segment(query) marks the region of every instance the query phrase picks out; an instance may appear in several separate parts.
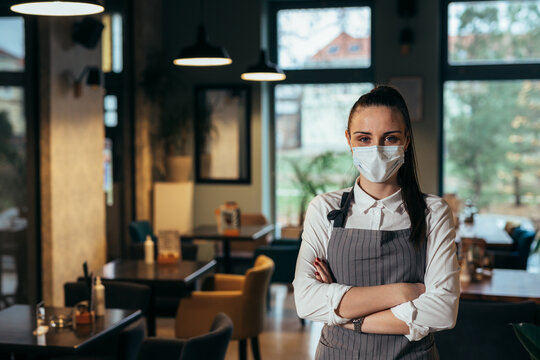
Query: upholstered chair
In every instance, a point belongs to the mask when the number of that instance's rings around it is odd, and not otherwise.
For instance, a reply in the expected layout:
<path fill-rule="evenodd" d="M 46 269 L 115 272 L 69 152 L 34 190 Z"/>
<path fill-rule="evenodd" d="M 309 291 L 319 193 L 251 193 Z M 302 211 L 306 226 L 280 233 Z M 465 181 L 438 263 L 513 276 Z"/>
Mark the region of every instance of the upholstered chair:
<path fill-rule="evenodd" d="M 232 340 L 239 340 L 239 359 L 246 359 L 247 338 L 251 340 L 252 351 L 255 359 L 260 359 L 260 355 L 258 343 L 258 336 L 263 330 L 264 324 L 266 295 L 271 277 L 274 270 L 274 261 L 266 256 L 262 255 L 256 258 L 254 266 L 246 271 L 245 275 L 215 274 L 213 280 L 213 291 L 194 291 L 189 298 L 181 299 L 177 313 L 175 331 L 177 338 L 188 338 L 201 335 L 207 330 L 217 313 L 224 312 L 232 319 L 234 326 Z"/>
<path fill-rule="evenodd" d="M 224 313 L 218 313 L 215 317 L 210 328 L 210 332 L 184 340 L 176 339 L 152 338 L 148 338 L 143 341 L 138 356 L 137 360 L 153 360 L 157 359 L 164 360 L 197 360 L 201 359 L 210 360 L 224 360 L 233 329 L 233 324 L 230 318 Z"/>

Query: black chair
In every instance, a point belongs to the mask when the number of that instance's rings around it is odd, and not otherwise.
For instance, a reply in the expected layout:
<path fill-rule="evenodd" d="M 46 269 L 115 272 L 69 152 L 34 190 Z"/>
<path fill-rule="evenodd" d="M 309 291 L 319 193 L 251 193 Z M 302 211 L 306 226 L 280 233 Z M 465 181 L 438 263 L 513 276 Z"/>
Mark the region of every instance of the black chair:
<path fill-rule="evenodd" d="M 510 323 L 534 322 L 536 307 L 534 302 L 511 303 L 460 301 L 458 316 L 456 325 L 453 329 L 435 332 L 435 339 L 441 360 L 468 359 L 474 360 L 481 359 L 510 359 L 515 360 L 524 359 L 530 359 L 528 354 L 517 338 Z"/>
<path fill-rule="evenodd" d="M 199 336 L 184 340 L 174 339 L 146 338 L 142 344 L 138 356 L 138 360 L 170 359 L 189 360 L 196 360 L 200 359 L 211 360 L 221 360 L 225 358 L 228 345 L 231 338 L 233 327 L 232 321 L 225 313 L 218 313 L 214 319 L 209 333 Z"/>
<path fill-rule="evenodd" d="M 531 246 L 536 234 L 534 231 L 524 229 L 520 227 L 517 227 L 512 230 L 510 234 L 513 240 L 513 247 L 510 251 L 500 250 L 490 250 L 486 253 L 493 256 L 493 268 L 518 269 L 526 270 L 528 258 L 530 253 Z"/>
<path fill-rule="evenodd" d="M 265 255 L 271 258 L 275 264 L 275 269 L 271 279 L 271 283 L 283 283 L 291 286 L 294 279 L 297 260 L 301 242 L 301 238 L 298 240 L 290 239 L 275 239 L 270 245 L 258 247 L 255 251 L 254 256 Z M 270 292 L 268 292 L 267 299 L 267 307 L 270 308 Z M 305 325 L 304 319 L 300 319 L 301 325 Z"/>
<path fill-rule="evenodd" d="M 153 232 L 152 227 L 149 221 L 143 220 L 141 221 L 132 221 L 129 225 L 129 232 L 131 239 L 132 243 L 143 243 L 146 239 L 147 235 L 151 236 L 154 243 L 157 239 Z"/>
<path fill-rule="evenodd" d="M 289 240 L 275 239 L 270 245 L 258 247 L 255 251 L 254 257 L 256 258 L 259 255 L 265 255 L 271 258 L 275 263 L 275 270 L 271 278 L 271 282 L 291 284 L 293 282 L 295 273 L 296 263 L 301 242 L 298 240 Z"/>
<path fill-rule="evenodd" d="M 135 360 L 139 347 L 145 336 L 146 332 L 145 318 L 138 320 L 121 331 L 117 338 L 109 338 L 100 342 L 84 355 L 93 358 L 113 358 L 127 360 Z M 131 309 L 140 309 L 143 315 L 146 315 L 149 306 L 151 289 L 147 285 L 116 281 L 110 281 L 102 280 L 105 287 L 105 304 L 107 308 Z M 80 281 L 78 282 L 69 282 L 64 284 L 64 300 L 66 307 L 71 307 L 87 298 L 87 291 L 84 282 Z"/>
<path fill-rule="evenodd" d="M 130 249 L 130 257 L 133 259 L 144 259 L 144 242 L 149 234 L 150 235 L 154 244 L 154 256 L 157 258 L 158 237 L 153 232 L 150 222 L 146 221 L 132 221 L 129 226 L 129 232 L 131 240 Z M 196 260 L 197 254 L 197 245 L 190 243 L 182 243 L 181 246 L 182 260 Z"/>

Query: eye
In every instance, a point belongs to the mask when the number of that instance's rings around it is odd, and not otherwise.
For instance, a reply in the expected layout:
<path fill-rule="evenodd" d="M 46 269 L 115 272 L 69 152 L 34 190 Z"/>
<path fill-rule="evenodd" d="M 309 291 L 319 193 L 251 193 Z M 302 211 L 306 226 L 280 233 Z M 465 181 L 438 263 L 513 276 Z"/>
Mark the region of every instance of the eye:
<path fill-rule="evenodd" d="M 369 137 L 365 136 L 360 136 L 362 137 L 357 138 L 357 141 L 362 143 L 366 143 L 370 141 Z"/>
<path fill-rule="evenodd" d="M 395 143 L 400 140 L 395 136 L 393 135 L 390 135 L 386 137 L 385 141 L 389 143 Z"/>

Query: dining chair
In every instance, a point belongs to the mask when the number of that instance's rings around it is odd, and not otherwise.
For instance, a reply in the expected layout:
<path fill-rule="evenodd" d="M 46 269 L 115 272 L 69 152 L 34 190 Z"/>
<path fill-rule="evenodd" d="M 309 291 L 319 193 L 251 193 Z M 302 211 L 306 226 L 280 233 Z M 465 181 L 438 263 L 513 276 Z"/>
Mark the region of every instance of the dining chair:
<path fill-rule="evenodd" d="M 239 358 L 242 360 L 247 358 L 247 339 L 250 339 L 254 359 L 260 359 L 260 353 L 258 343 L 258 335 L 262 332 L 264 325 L 266 295 L 271 277 L 274 270 L 274 261 L 265 255 L 260 255 L 256 259 L 253 267 L 247 270 L 246 275 L 220 274 L 215 274 L 213 278 L 213 291 L 194 291 L 189 298 L 182 298 L 178 307 L 175 326 L 175 334 L 177 338 L 188 338 L 201 335 L 206 331 L 217 313 L 224 312 L 231 318 L 234 325 L 232 336 L 232 340 L 239 340 Z"/>
<path fill-rule="evenodd" d="M 288 288 L 292 288 L 292 283 L 294 279 L 297 260 L 301 242 L 301 237 L 297 240 L 274 239 L 271 244 L 259 247 L 255 250 L 255 257 L 261 255 L 265 255 L 271 258 L 275 264 L 275 269 L 270 282 L 275 283 L 287 284 Z M 268 309 L 270 304 L 270 291 L 267 292 L 267 303 Z M 304 319 L 299 318 L 302 326 L 306 325 Z"/>
<path fill-rule="evenodd" d="M 259 246 L 268 244 L 269 240 L 269 236 L 265 236 L 253 241 L 248 242 L 244 241 L 230 241 L 231 250 L 231 254 L 233 257 L 244 258 L 252 259 L 254 250 Z M 240 226 L 259 225 L 264 225 L 268 224 L 268 221 L 264 215 L 260 213 L 241 213 Z"/>
<path fill-rule="evenodd" d="M 157 259 L 158 247 L 159 238 L 153 233 L 152 227 L 148 221 L 132 221 L 129 226 L 129 230 L 132 241 L 130 245 L 130 258 L 140 260 L 144 259 L 144 241 L 147 235 L 151 236 L 154 242 L 154 258 Z M 168 317 L 175 317 L 178 304 L 178 298 L 174 289 L 172 289 L 171 294 L 167 294 L 167 291 L 160 291 L 160 295 L 156 296 L 155 307 L 156 314 L 159 316 Z M 198 256 L 200 245 L 193 243 L 181 242 L 181 254 L 182 260 L 199 261 Z"/>
<path fill-rule="evenodd" d="M 143 341 L 140 348 L 137 360 L 148 360 L 161 359 L 166 360 L 170 359 L 179 360 L 197 360 L 201 359 L 210 360 L 224 360 L 228 346 L 233 330 L 233 321 L 224 313 L 217 313 L 210 328 L 210 332 L 184 340 L 178 339 L 148 338 Z"/>
<path fill-rule="evenodd" d="M 138 320 L 121 331 L 117 339 L 108 339 L 103 341 L 86 354 L 91 357 L 107 358 L 114 357 L 125 360 L 135 360 L 140 345 L 146 334 L 145 318 Z M 126 282 L 102 280 L 102 282 L 105 287 L 105 304 L 106 308 L 115 308 L 131 310 L 136 309 L 140 309 L 144 317 L 148 310 L 151 289 L 145 285 Z M 72 307 L 77 303 L 87 299 L 85 282 L 81 281 L 76 282 L 69 282 L 64 284 L 64 302 L 66 307 Z"/>
<path fill-rule="evenodd" d="M 511 323 L 534 322 L 536 307 L 535 302 L 527 302 L 513 303 L 470 301 L 461 300 L 459 304 L 459 310 L 456 325 L 453 329 L 435 332 L 435 343 L 439 351 L 440 360 L 469 359 L 473 360 L 480 359 L 510 359 L 514 360 L 529 359 L 527 352 L 520 343 L 513 331 Z"/>
<path fill-rule="evenodd" d="M 531 359 L 540 359 L 540 325 L 536 324 L 528 323 L 516 323 L 512 325 L 515 333 L 517 337 L 521 343 L 531 356 Z"/>
<path fill-rule="evenodd" d="M 141 220 L 139 221 L 132 221 L 129 225 L 128 230 L 129 228 L 129 233 L 132 243 L 143 243 L 146 239 L 147 235 L 151 236 L 154 242 L 158 239 L 153 232 L 152 226 L 149 221 L 145 220 Z"/>
<path fill-rule="evenodd" d="M 149 234 L 150 235 L 155 246 L 154 257 L 157 258 L 158 238 L 154 233 L 150 222 L 144 220 L 142 221 L 132 221 L 129 226 L 129 232 L 131 240 L 129 256 L 133 259 L 144 259 L 144 242 Z M 182 260 L 197 260 L 198 247 L 197 244 L 187 243 L 182 243 L 181 248 Z"/>
<path fill-rule="evenodd" d="M 516 269 L 526 270 L 532 243 L 535 238 L 537 232 L 519 227 L 511 228 L 510 235 L 513 239 L 514 247 L 510 250 L 491 250 L 487 251 L 487 254 L 493 257 L 493 268 Z"/>
<path fill-rule="evenodd" d="M 258 247 L 268 245 L 271 241 L 272 235 L 268 234 L 253 241 L 246 241 L 230 240 L 230 253 L 233 267 L 232 272 L 238 274 L 243 274 L 251 265 L 253 263 L 254 253 Z M 268 219 L 261 213 L 252 213 L 242 212 L 241 215 L 240 225 L 243 226 L 264 225 L 268 225 Z M 221 254 L 222 250 L 223 243 L 218 241 L 216 253 Z"/>

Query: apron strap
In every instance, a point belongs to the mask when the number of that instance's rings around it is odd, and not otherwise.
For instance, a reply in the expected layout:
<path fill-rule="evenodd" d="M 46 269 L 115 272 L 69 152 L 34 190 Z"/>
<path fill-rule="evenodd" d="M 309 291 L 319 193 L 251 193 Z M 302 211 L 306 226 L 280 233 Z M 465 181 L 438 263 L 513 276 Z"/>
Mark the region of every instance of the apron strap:
<path fill-rule="evenodd" d="M 340 227 L 344 227 L 346 220 L 347 215 L 351 200 L 354 196 L 353 194 L 354 188 L 349 192 L 343 192 L 340 204 L 340 209 L 330 211 L 327 215 L 327 220 L 334 220 L 333 228 Z"/>

